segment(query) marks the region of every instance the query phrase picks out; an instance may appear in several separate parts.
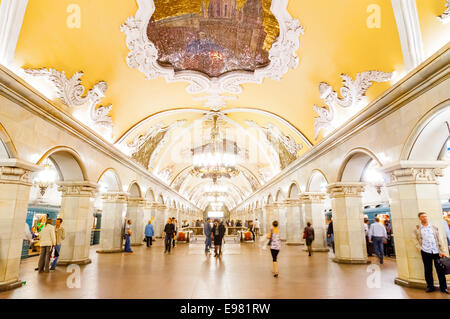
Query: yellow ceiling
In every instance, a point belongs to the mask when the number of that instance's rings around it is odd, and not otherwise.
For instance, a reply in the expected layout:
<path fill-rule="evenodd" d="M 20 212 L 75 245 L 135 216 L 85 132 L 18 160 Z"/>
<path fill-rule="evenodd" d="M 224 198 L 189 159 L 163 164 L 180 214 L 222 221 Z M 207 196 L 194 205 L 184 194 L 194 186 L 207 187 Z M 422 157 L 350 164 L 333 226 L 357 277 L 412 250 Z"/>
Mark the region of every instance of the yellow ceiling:
<path fill-rule="evenodd" d="M 17 66 L 29 68 L 50 67 L 65 71 L 68 76 L 79 70 L 85 71 L 81 82 L 88 89 L 99 81 L 106 81 L 109 87 L 102 104 L 113 104 L 112 116 L 114 124 L 114 137 L 117 138 L 136 123 L 151 115 L 169 108 L 202 107 L 201 102 L 195 101 L 185 90 L 187 83 L 166 83 L 165 79 L 146 80 L 143 74 L 127 65 L 126 58 L 129 51 L 125 43 L 125 35 L 120 30 L 120 26 L 138 10 L 135 0 L 30 0 L 26 13 L 16 52 L 15 62 Z M 227 107 L 250 107 L 270 111 L 288 120 L 310 140 L 314 142 L 313 122 L 316 115 L 313 109 L 314 104 L 325 105 L 319 96 L 318 84 L 325 80 L 337 90 L 342 86 L 341 73 L 347 73 L 353 77 L 359 72 L 376 69 L 384 72 L 403 71 L 403 60 L 397 31 L 390 0 L 348 0 L 294 1 L 290 0 L 288 8 L 289 13 L 299 20 L 306 33 L 300 36 L 299 65 L 295 70 L 290 70 L 280 82 L 268 79 L 261 84 L 243 84 L 243 92 L 236 101 L 229 101 Z M 382 25 L 380 29 L 370 29 L 366 26 L 367 6 L 378 3 L 382 10 Z M 69 15 L 66 11 L 68 6 L 75 3 L 81 7 L 81 29 L 68 29 L 66 22 Z M 367 94 L 371 101 L 388 88 L 390 83 L 377 83 L 370 88 Z"/>

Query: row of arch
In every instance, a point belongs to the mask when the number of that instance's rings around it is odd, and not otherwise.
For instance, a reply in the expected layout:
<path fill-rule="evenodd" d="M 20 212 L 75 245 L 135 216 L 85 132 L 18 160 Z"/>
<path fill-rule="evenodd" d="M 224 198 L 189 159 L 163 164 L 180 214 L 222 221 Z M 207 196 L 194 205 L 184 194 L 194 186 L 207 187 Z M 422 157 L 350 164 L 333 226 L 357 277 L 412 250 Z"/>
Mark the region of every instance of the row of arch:
<path fill-rule="evenodd" d="M 70 181 L 89 181 L 87 173 L 86 167 L 79 154 L 72 148 L 65 146 L 59 146 L 51 149 L 46 152 L 42 156 L 35 164 L 39 166 L 47 159 L 51 161 L 57 172 L 60 180 L 65 182 Z M 127 192 L 131 198 L 140 198 L 172 208 L 187 210 L 187 205 L 179 202 L 160 192 L 157 196 L 151 186 L 146 190 L 141 187 L 137 181 L 132 181 L 129 186 L 125 191 L 119 175 L 114 168 L 107 168 L 101 173 L 96 182 L 107 187 L 108 192 Z M 18 159 L 19 157 L 17 150 L 10 136 L 4 127 L 0 122 L 0 159 Z"/>
<path fill-rule="evenodd" d="M 447 100 L 430 110 L 415 126 L 403 146 L 400 157 L 401 160 L 429 161 L 442 160 L 447 150 L 446 146 L 450 139 L 450 102 Z M 281 201 L 285 199 L 297 199 L 302 192 L 324 192 L 324 187 L 330 183 L 330 180 L 322 170 L 318 169 L 313 169 L 303 189 L 297 181 L 293 180 L 289 183 L 289 187 L 287 191 L 280 187 L 274 192 L 269 192 L 262 196 L 262 199 L 254 201 L 250 204 L 246 205 L 244 210 L 257 208 L 261 208 L 265 205 Z M 347 153 L 342 162 L 339 169 L 336 182 L 358 182 L 363 181 L 364 172 L 371 163 L 375 162 L 376 166 L 380 168 L 387 164 L 382 162 L 372 151 L 367 148 L 354 148 Z"/>

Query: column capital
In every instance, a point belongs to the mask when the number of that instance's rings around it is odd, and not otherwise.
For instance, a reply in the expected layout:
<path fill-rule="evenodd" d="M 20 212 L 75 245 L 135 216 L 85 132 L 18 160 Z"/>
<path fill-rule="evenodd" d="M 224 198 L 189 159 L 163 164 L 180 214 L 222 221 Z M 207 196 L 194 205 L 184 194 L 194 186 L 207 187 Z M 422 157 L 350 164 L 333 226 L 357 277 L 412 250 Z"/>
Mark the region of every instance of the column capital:
<path fill-rule="evenodd" d="M 127 200 L 127 204 L 131 206 L 144 206 L 145 204 L 145 199 L 141 197 L 128 197 Z"/>
<path fill-rule="evenodd" d="M 360 197 L 361 195 L 365 190 L 365 186 L 366 184 L 362 182 L 340 182 L 336 183 L 328 184 L 327 188 L 327 192 L 330 196 L 331 198 L 346 197 Z"/>
<path fill-rule="evenodd" d="M 159 204 L 157 202 L 151 201 L 145 201 L 145 207 L 148 208 L 158 208 Z"/>
<path fill-rule="evenodd" d="M 98 184 L 87 181 L 62 181 L 57 183 L 58 187 L 58 191 L 62 192 L 62 196 L 81 197 L 95 197 L 96 195 Z"/>
<path fill-rule="evenodd" d="M 283 205 L 286 206 L 299 206 L 301 203 L 300 199 L 286 199 L 285 201 L 284 199 Z"/>
<path fill-rule="evenodd" d="M 438 184 L 438 177 L 443 176 L 443 169 L 447 167 L 450 163 L 445 161 L 400 161 L 386 166 L 381 169 L 388 175 L 389 182 L 388 180 L 387 186 L 406 184 Z"/>
<path fill-rule="evenodd" d="M 327 193 L 319 192 L 305 192 L 301 194 L 300 193 L 299 198 L 301 202 L 310 202 L 319 203 L 323 202 L 326 198 L 327 197 Z"/>
<path fill-rule="evenodd" d="M 101 197 L 104 202 L 121 202 L 125 203 L 127 201 L 128 195 L 127 193 L 123 192 L 108 192 L 102 194 Z"/>
<path fill-rule="evenodd" d="M 0 161 L 0 183 L 7 184 L 20 184 L 24 185 L 31 186 L 31 173 L 35 171 L 40 171 L 41 167 L 22 160 L 16 159 L 4 159 Z"/>

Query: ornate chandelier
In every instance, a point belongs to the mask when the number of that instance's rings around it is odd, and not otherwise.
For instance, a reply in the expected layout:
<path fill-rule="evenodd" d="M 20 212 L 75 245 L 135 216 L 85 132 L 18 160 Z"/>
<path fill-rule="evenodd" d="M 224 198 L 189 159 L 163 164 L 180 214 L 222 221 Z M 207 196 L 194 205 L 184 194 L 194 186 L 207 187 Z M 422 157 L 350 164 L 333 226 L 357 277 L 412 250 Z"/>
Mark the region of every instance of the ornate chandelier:
<path fill-rule="evenodd" d="M 240 171 L 236 167 L 238 160 L 238 156 L 239 150 L 236 142 L 233 142 L 226 139 L 219 139 L 219 131 L 217 125 L 217 120 L 218 116 L 213 116 L 214 125 L 211 131 L 211 141 L 205 144 L 191 150 L 193 157 L 193 174 L 202 178 L 211 178 L 215 184 L 219 178 L 230 178 L 239 175 Z"/>

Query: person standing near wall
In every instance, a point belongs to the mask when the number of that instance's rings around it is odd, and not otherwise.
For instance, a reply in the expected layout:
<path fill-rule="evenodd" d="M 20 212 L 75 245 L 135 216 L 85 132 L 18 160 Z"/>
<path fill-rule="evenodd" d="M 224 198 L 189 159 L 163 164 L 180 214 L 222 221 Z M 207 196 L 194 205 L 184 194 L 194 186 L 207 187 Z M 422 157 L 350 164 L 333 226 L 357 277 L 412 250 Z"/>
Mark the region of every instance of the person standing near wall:
<path fill-rule="evenodd" d="M 384 243 L 387 239 L 387 234 L 386 229 L 380 222 L 379 218 L 377 216 L 374 223 L 370 226 L 369 235 L 369 241 L 374 244 L 373 245 L 375 254 L 378 256 L 380 264 L 383 264 L 384 248 Z"/>
<path fill-rule="evenodd" d="M 52 264 L 50 270 L 55 270 L 57 264 L 62 242 L 65 238 L 65 231 L 63 226 L 61 225 L 63 221 L 62 218 L 57 218 L 56 223 L 55 232 L 56 238 L 55 255 L 55 259 L 54 259 Z"/>
<path fill-rule="evenodd" d="M 176 245 L 176 238 L 178 231 L 178 226 L 177 221 L 175 217 L 172 217 L 172 223 L 174 227 L 173 244 L 174 249 Z"/>
<path fill-rule="evenodd" d="M 277 261 L 277 257 L 281 248 L 281 240 L 279 232 L 278 223 L 279 222 L 275 220 L 272 224 L 273 227 L 267 237 L 269 240 L 269 244 L 273 261 L 273 269 L 274 277 L 278 278 L 279 274 Z"/>
<path fill-rule="evenodd" d="M 364 226 L 366 241 L 366 248 L 368 256 L 371 257 L 373 253 L 373 246 L 369 238 L 369 220 L 366 216 L 364 219 Z"/>
<path fill-rule="evenodd" d="M 257 218 L 255 219 L 254 228 L 255 236 L 259 236 L 260 228 L 260 223 L 258 219 Z"/>
<path fill-rule="evenodd" d="M 49 273 L 50 259 L 52 250 L 56 243 L 55 227 L 52 225 L 53 221 L 52 219 L 47 219 L 46 224 L 43 228 L 40 233 L 40 248 L 41 248 L 39 261 L 38 265 L 38 269 L 37 269 L 39 273 L 46 272 L 44 273 Z"/>
<path fill-rule="evenodd" d="M 308 256 L 312 256 L 312 242 L 314 241 L 315 237 L 314 228 L 313 228 L 311 223 L 307 221 L 307 225 L 304 229 L 304 236 L 303 236 L 306 242 L 307 249 L 309 254 L 308 255 Z"/>
<path fill-rule="evenodd" d="M 332 246 L 333 252 L 334 253 L 335 253 L 334 236 L 333 221 L 334 220 L 330 219 L 330 223 L 328 224 L 327 233 L 327 237 L 329 238 L 331 246 Z"/>

